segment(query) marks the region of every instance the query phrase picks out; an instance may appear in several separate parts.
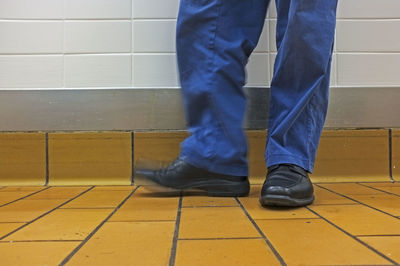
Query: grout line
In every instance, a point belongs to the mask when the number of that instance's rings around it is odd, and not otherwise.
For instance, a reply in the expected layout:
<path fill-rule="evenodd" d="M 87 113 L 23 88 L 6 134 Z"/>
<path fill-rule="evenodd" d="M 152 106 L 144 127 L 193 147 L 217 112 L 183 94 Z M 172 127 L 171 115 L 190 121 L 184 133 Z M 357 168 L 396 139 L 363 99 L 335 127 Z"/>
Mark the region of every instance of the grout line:
<path fill-rule="evenodd" d="M 108 221 L 108 223 L 151 223 L 166 222 L 170 223 L 171 222 L 176 222 L 176 220 L 137 220 L 117 221 L 113 220 L 115 221 Z"/>
<path fill-rule="evenodd" d="M 81 249 L 93 236 L 113 215 L 117 212 L 120 208 L 136 191 L 139 187 L 140 186 L 138 186 L 115 208 L 113 212 L 106 217 L 87 237 L 64 259 L 59 265 L 64 265 Z"/>
<path fill-rule="evenodd" d="M 395 196 L 400 197 L 400 195 L 398 194 L 386 191 L 379 188 L 374 187 L 370 187 L 370 186 L 359 183 L 356 184 L 373 189 L 378 191 L 383 192 L 386 194 L 392 195 Z"/>
<path fill-rule="evenodd" d="M 252 218 L 243 205 L 236 196 L 235 199 L 238 203 L 242 209 L 245 214 L 258 232 L 271 250 L 280 263 L 280 264 L 285 266 L 287 265 L 284 260 L 263 232 L 259 227 L 253 218 Z"/>
<path fill-rule="evenodd" d="M 334 227 L 347 235 L 358 242 L 377 254 L 379 255 L 390 262 L 396 265 L 398 265 L 395 261 L 388 257 L 387 256 L 376 249 L 372 247 L 363 241 L 359 239 L 345 230 L 340 227 L 321 215 L 319 214 L 315 211 L 306 206 L 307 209 L 324 220 L 328 223 Z"/>
<path fill-rule="evenodd" d="M 245 240 L 260 239 L 264 239 L 261 237 L 239 237 L 237 238 L 178 238 L 179 241 L 199 241 L 216 240 Z"/>
<path fill-rule="evenodd" d="M 326 265 L 333 266 L 344 266 L 342 265 L 351 266 L 365 266 L 365 264 L 360 265 L 362 264 L 328 264 Z M 366 264 L 369 266 L 391 266 L 394 264 Z M 319 266 L 321 265 L 316 264 Z M 400 264 L 395 264 L 398 265 Z"/>
<path fill-rule="evenodd" d="M 195 208 L 239 208 L 240 206 L 235 205 L 231 205 L 229 206 L 182 206 L 182 208 L 188 208 L 186 209 Z"/>
<path fill-rule="evenodd" d="M 130 46 L 130 50 L 133 55 L 134 51 L 134 20 L 132 12 L 133 8 L 133 1 L 129 1 L 131 2 L 130 10 L 131 14 L 130 20 L 131 24 L 131 31 Z M 132 83 L 132 80 L 131 81 Z"/>
<path fill-rule="evenodd" d="M 45 182 L 45 186 L 48 186 L 49 182 L 49 149 L 48 140 L 49 142 L 48 136 L 48 132 L 46 132 L 45 135 L 45 147 L 46 151 L 45 149 L 46 163 L 46 173 Z"/>
<path fill-rule="evenodd" d="M 95 21 L 100 22 L 105 22 L 114 21 L 119 22 L 121 21 L 128 22 L 132 19 L 129 17 L 123 18 L 68 18 L 63 14 L 62 18 L 0 18 L 0 22 L 8 21 L 17 22 L 21 21 L 30 22 L 60 22 L 64 20 L 68 22 L 71 21 L 85 22 L 89 21 L 91 22 Z M 154 19 L 149 18 L 148 20 L 165 20 L 162 18 L 152 18 Z M 172 17 L 171 20 L 173 19 Z"/>
<path fill-rule="evenodd" d="M 340 204 L 336 203 L 326 203 L 322 204 L 312 204 L 312 206 L 332 206 L 332 205 L 336 206 L 340 205 L 338 206 L 343 205 L 360 205 L 357 203 L 338 203 Z"/>
<path fill-rule="evenodd" d="M 41 242 L 80 242 L 83 240 L 14 240 L 12 241 L 0 241 L 0 243 L 24 243 Z"/>
<path fill-rule="evenodd" d="M 66 210 L 72 210 L 79 209 L 77 210 L 84 209 L 113 209 L 116 207 L 67 207 L 63 208 L 59 208 L 59 209 Z"/>
<path fill-rule="evenodd" d="M 276 220 L 280 221 L 279 220 L 289 221 L 298 220 L 320 220 L 320 218 L 318 217 L 311 217 L 309 218 L 266 218 L 254 219 L 254 221 L 263 221 Z"/>
<path fill-rule="evenodd" d="M 324 187 L 317 185 L 319 187 L 324 189 L 341 196 L 358 203 L 359 204 L 372 209 L 382 213 L 390 216 L 396 219 L 400 219 L 400 218 L 396 216 L 381 210 L 369 205 L 354 199 L 349 197 L 345 195 L 334 191 Z"/>
<path fill-rule="evenodd" d="M 134 131 L 132 131 L 131 134 L 131 164 L 132 162 L 131 169 L 131 185 L 134 185 L 135 168 L 134 161 Z"/>
<path fill-rule="evenodd" d="M 5 206 L 21 200 L 25 199 L 29 197 L 45 190 L 49 189 L 51 187 L 45 187 L 45 188 L 38 191 L 32 193 L 25 196 L 12 201 L 4 204 L 2 205 L 0 205 L 0 207 L 4 207 Z"/>
<path fill-rule="evenodd" d="M 182 208 L 182 202 L 183 200 L 182 191 L 179 200 L 177 214 L 175 227 L 173 240 L 172 243 L 170 258 L 169 262 L 169 266 L 174 266 L 175 264 L 177 248 L 178 237 L 179 233 L 180 224 Z"/>
<path fill-rule="evenodd" d="M 324 182 L 318 181 L 320 182 L 314 182 L 312 183 L 318 185 L 335 184 L 346 184 L 363 183 L 369 183 L 373 184 L 380 183 L 387 183 L 389 186 L 394 183 L 398 183 L 399 184 L 400 182 L 396 181 L 392 182 L 389 180 L 385 181 L 349 181 L 331 182 L 333 181 Z"/>
<path fill-rule="evenodd" d="M 66 64 L 65 60 L 66 48 L 66 26 L 65 24 L 67 4 L 66 1 L 63 1 L 63 5 L 62 24 L 63 29 L 62 40 L 62 88 L 65 88 L 66 86 Z"/>
<path fill-rule="evenodd" d="M 392 129 L 389 129 L 389 175 L 391 182 L 395 182 L 395 181 L 393 177 L 393 171 L 392 167 L 393 163 L 393 157 L 392 140 Z"/>
<path fill-rule="evenodd" d="M 94 188 L 94 186 L 92 186 L 92 187 L 86 190 L 74 197 L 61 204 L 54 208 L 49 211 L 46 212 L 32 220 L 26 223 L 18 228 L 7 234 L 1 237 L 0 236 L 0 240 L 1 240 L 22 229 L 27 226 L 43 217 L 52 212 L 58 209 L 68 203 L 84 194 Z"/>
<path fill-rule="evenodd" d="M 389 186 L 393 183 L 389 181 L 349 181 L 341 182 L 343 181 L 337 182 L 332 181 L 334 182 L 329 181 L 331 182 L 313 182 L 313 184 L 322 186 L 323 185 L 327 185 L 332 184 L 330 185 L 339 184 L 352 184 L 365 183 L 378 184 L 383 183 L 387 183 Z"/>
<path fill-rule="evenodd" d="M 55 56 L 60 57 L 69 56 L 73 56 L 80 55 L 78 56 L 93 55 L 97 55 L 101 56 L 106 55 L 124 55 L 129 56 L 127 55 L 132 55 L 132 53 L 123 51 L 119 52 L 93 52 L 89 51 L 87 52 L 66 52 L 62 53 L 58 52 L 39 53 L 29 52 L 31 53 L 26 52 L 22 53 L 0 53 L 0 56 Z M 149 54 L 174 54 L 174 52 L 153 52 L 149 51 L 151 52 L 144 52 L 142 53 Z M 60 87 L 63 88 L 65 87 Z"/>
<path fill-rule="evenodd" d="M 400 236 L 400 234 L 394 234 L 382 235 L 376 234 L 378 235 L 354 235 L 357 237 L 390 237 L 394 236 L 395 237 Z"/>

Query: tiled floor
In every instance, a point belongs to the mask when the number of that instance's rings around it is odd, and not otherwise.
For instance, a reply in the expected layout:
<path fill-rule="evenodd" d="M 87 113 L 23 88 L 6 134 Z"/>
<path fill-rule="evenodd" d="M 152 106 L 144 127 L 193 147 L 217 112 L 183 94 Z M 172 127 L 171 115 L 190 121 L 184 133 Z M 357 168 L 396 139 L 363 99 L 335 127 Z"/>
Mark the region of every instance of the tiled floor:
<path fill-rule="evenodd" d="M 110 187 L 0 187 L 0 262 L 1 266 L 14 265 L 184 265 L 381 265 L 400 265 L 400 183 L 382 183 L 323 183 L 315 184 L 316 199 L 313 205 L 305 208 L 286 209 L 278 208 L 262 208 L 257 201 L 261 186 L 253 186 L 249 198 L 209 198 L 198 192 L 180 192 L 165 191 L 151 187 L 118 186 Z"/>

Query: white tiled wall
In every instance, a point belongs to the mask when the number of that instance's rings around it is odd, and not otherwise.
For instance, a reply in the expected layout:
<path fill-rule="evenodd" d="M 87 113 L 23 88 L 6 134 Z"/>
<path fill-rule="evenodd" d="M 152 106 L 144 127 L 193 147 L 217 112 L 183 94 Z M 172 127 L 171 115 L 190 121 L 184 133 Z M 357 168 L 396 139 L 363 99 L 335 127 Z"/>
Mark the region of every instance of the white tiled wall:
<path fill-rule="evenodd" d="M 179 0 L 0 0 L 0 88 L 84 88 L 89 87 L 126 88 L 160 88 L 179 87 L 176 68 L 175 49 L 175 29 Z M 339 0 L 335 53 L 333 57 L 331 86 L 400 86 L 400 0 Z M 248 64 L 248 86 L 267 87 L 271 79 L 274 59 L 276 55 L 275 39 L 276 13 L 272 3 L 260 41 Z"/>

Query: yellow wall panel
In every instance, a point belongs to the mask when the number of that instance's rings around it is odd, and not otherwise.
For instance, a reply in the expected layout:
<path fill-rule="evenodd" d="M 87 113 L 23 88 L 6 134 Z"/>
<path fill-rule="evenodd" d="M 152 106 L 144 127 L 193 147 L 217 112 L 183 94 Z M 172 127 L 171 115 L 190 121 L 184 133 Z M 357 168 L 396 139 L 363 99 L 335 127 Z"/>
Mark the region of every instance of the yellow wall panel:
<path fill-rule="evenodd" d="M 180 144 L 188 135 L 188 133 L 184 131 L 176 131 L 172 132 L 134 132 L 134 155 L 135 165 L 144 161 L 154 161 L 154 163 L 168 163 L 172 161 L 179 155 L 180 149 Z"/>
<path fill-rule="evenodd" d="M 322 135 L 316 161 L 315 169 L 311 179 L 315 182 L 330 182 L 339 181 L 343 182 L 358 181 L 389 181 L 389 135 L 388 130 L 325 130 Z"/>
<path fill-rule="evenodd" d="M 177 158 L 180 152 L 180 143 L 189 135 L 186 131 L 154 132 L 134 132 L 134 161 L 135 169 L 139 168 L 150 169 L 156 169 L 164 167 Z M 142 177 L 135 174 L 135 185 L 148 185 L 150 184 L 147 179 L 140 178 Z"/>
<path fill-rule="evenodd" d="M 131 182 L 132 168 L 131 160 L 132 156 L 131 132 L 85 132 L 83 133 L 74 132 L 70 133 L 49 133 L 49 181 L 50 185 L 129 185 Z"/>
<path fill-rule="evenodd" d="M 46 181 L 46 140 L 45 133 L 0 133 L 0 185 L 6 186 L 21 185 L 44 185 Z"/>
<path fill-rule="evenodd" d="M 249 151 L 248 149 L 249 171 L 251 179 L 250 180 L 252 184 L 261 184 L 264 182 L 266 175 L 265 151 L 266 139 L 267 135 L 267 131 L 263 130 L 256 130 L 252 131 L 247 131 L 248 143 Z"/>

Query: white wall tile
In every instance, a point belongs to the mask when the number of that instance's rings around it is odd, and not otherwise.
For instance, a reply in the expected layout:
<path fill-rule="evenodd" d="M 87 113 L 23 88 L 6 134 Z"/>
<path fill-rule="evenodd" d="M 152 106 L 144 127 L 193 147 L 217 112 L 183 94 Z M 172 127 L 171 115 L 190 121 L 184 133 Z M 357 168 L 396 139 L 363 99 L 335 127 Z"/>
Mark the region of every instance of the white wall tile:
<path fill-rule="evenodd" d="M 131 52 L 131 21 L 69 21 L 65 23 L 65 51 L 68 53 L 92 53 L 115 52 Z"/>
<path fill-rule="evenodd" d="M 373 86 L 396 85 L 400 85 L 400 77 L 399 73 L 400 65 L 400 53 L 392 54 L 339 54 L 337 56 L 338 72 L 338 86 Z"/>
<path fill-rule="evenodd" d="M 179 0 L 133 0 L 133 17 L 136 18 L 176 18 L 177 16 L 179 4 Z"/>
<path fill-rule="evenodd" d="M 68 19 L 112 19 L 131 18 L 131 10 L 132 12 L 131 4 L 131 0 L 66 0 L 65 5 L 65 17 Z"/>
<path fill-rule="evenodd" d="M 63 28 L 63 22 L 33 22 L 11 21 L 0 21 L 0 53 L 62 53 Z"/>
<path fill-rule="evenodd" d="M 131 87 L 131 75 L 132 71 L 131 66 L 131 55 L 65 55 L 65 87 Z"/>
<path fill-rule="evenodd" d="M 0 88 L 33 88 L 62 87 L 63 83 L 63 61 L 62 56 L 51 55 L 45 56 L 5 56 L 0 56 Z"/>
<path fill-rule="evenodd" d="M 270 52 L 275 52 L 277 51 L 276 42 L 276 29 L 277 21 L 276 19 L 273 19 L 269 20 L 269 48 Z"/>
<path fill-rule="evenodd" d="M 63 0 L 0 0 L 0 19 L 63 19 Z"/>
<path fill-rule="evenodd" d="M 268 52 L 269 50 L 269 22 L 270 21 L 266 20 L 265 21 L 261 35 L 258 43 L 257 46 L 254 51 L 259 52 Z"/>
<path fill-rule="evenodd" d="M 253 53 L 249 59 L 249 61 L 247 67 L 247 85 L 245 86 L 252 87 L 260 87 L 260 86 L 264 87 L 269 86 L 270 75 L 269 68 L 269 55 L 266 53 Z"/>
<path fill-rule="evenodd" d="M 337 51 L 344 51 L 357 52 L 368 51 L 372 52 L 383 51 L 400 51 L 400 20 L 343 20 L 337 22 Z M 396 32 L 399 34 L 392 34 Z"/>
<path fill-rule="evenodd" d="M 179 87 L 178 82 L 177 69 L 176 58 L 175 54 L 147 54 L 139 55 L 137 54 L 133 56 L 133 83 L 135 87 Z"/>
<path fill-rule="evenodd" d="M 140 20 L 138 21 L 134 21 L 133 34 L 134 52 L 175 52 L 175 36 L 176 20 Z"/>
<path fill-rule="evenodd" d="M 270 2 L 267 15 L 268 18 L 276 18 L 277 16 L 276 5 L 275 0 L 270 0 Z"/>
<path fill-rule="evenodd" d="M 339 0 L 338 7 L 338 18 L 400 18 L 400 0 Z"/>
<path fill-rule="evenodd" d="M 54 67 L 54 73 L 63 72 L 62 54 L 66 53 L 65 64 L 66 86 L 79 87 L 129 86 L 146 87 L 178 87 L 175 54 L 175 27 L 179 4 L 179 0 L 0 0 L 0 52 L 2 59 L 1 86 L 46 87 L 52 84 L 56 87 L 63 87 L 62 74 L 45 75 L 49 66 Z M 400 86 L 398 74 L 400 55 L 400 0 L 339 0 L 337 38 L 336 49 L 338 53 L 338 58 L 333 57 L 331 81 L 331 86 Z M 272 76 L 274 58 L 276 54 L 275 34 L 276 30 L 276 12 L 275 1 L 271 0 L 267 18 L 260 41 L 248 65 L 248 86 L 267 86 Z M 107 57 L 93 54 L 111 53 Z M 17 66 L 21 68 L 21 74 L 16 73 Z M 19 54 L 38 54 L 31 57 Z M 69 55 L 67 53 L 78 53 L 83 55 Z M 126 53 L 126 55 L 116 55 L 112 53 Z M 59 54 L 59 56 L 45 56 L 49 54 Z M 68 18 L 63 26 L 63 17 Z M 38 63 L 37 69 L 32 65 Z M 15 65 L 11 62 L 15 57 Z"/>

